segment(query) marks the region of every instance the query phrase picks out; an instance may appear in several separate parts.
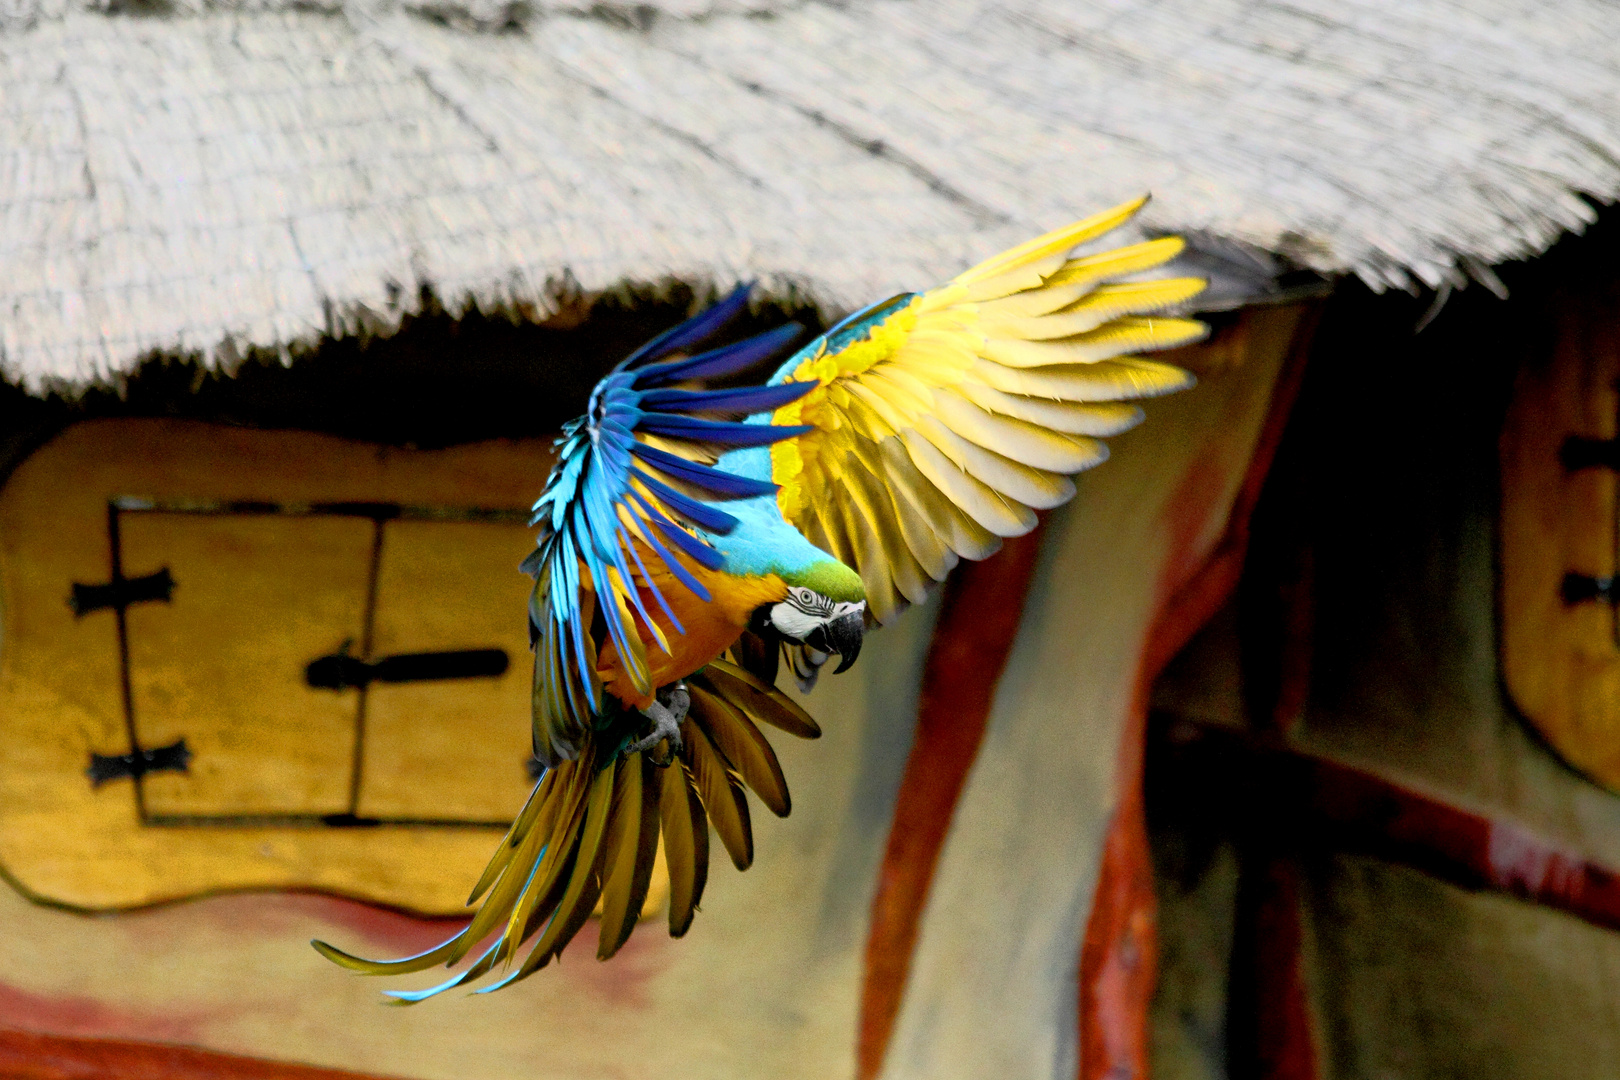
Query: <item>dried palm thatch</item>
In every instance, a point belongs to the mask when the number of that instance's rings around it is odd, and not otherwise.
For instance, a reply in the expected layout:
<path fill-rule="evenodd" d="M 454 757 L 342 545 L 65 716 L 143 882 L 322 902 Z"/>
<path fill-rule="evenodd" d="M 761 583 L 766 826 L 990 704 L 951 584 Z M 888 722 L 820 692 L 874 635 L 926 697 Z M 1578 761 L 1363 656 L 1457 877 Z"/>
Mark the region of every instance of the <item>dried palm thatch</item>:
<path fill-rule="evenodd" d="M 1439 0 L 1205 0 L 874 0 L 849 7 L 775 0 L 668 0 L 630 6 L 484 0 L 240 0 L 130 0 L 114 11 L 93 0 L 5 0 L 0 18 L 0 372 L 33 388 L 115 378 L 151 349 L 193 351 L 224 363 L 247 347 L 283 347 L 367 321 L 396 319 L 426 284 L 452 304 L 551 306 L 562 293 L 677 280 L 701 286 L 752 277 L 835 310 L 938 279 L 1007 244 L 1145 189 L 1157 195 L 1148 223 L 1246 242 L 1324 273 L 1354 272 L 1380 289 L 1491 278 L 1489 265 L 1540 250 L 1620 191 L 1620 9 L 1602 0 L 1482 1 L 1464 7 Z"/>

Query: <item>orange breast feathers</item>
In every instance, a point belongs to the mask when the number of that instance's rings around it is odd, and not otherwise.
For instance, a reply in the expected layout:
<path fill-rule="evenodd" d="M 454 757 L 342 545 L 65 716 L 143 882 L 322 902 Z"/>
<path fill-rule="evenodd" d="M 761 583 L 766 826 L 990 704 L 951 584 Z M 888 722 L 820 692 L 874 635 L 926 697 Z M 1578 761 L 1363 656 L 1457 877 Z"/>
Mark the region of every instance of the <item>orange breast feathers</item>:
<path fill-rule="evenodd" d="M 645 645 L 654 690 L 684 678 L 720 656 L 742 634 L 753 612 L 761 605 L 782 600 L 787 596 L 787 584 L 775 575 L 741 577 L 709 570 L 683 558 L 683 564 L 710 593 L 711 599 L 705 603 L 666 569 L 663 562 L 644 551 L 642 563 L 651 570 L 651 577 L 686 632 L 677 632 L 637 571 L 635 578 L 644 606 L 664 633 L 671 651 L 666 655 L 640 616 L 635 618 L 636 631 Z M 598 653 L 597 672 L 608 692 L 628 707 L 642 710 L 654 700 L 654 693 L 640 694 L 624 669 L 611 638 L 603 642 Z"/>

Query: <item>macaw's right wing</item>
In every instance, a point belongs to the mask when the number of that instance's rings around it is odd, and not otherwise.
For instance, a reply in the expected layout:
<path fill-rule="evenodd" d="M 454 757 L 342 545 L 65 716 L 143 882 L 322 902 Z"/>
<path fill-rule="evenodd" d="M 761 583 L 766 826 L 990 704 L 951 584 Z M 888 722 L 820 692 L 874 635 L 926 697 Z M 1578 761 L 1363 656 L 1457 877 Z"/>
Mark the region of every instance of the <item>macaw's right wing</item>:
<path fill-rule="evenodd" d="M 1073 258 L 1069 251 L 1127 222 L 1145 202 L 1143 198 L 1018 246 L 925 293 L 903 294 L 852 316 L 804 349 L 779 370 L 773 381 L 816 381 L 817 389 L 774 412 L 772 423 L 812 429 L 770 450 L 781 512 L 805 537 L 862 574 L 873 618 L 885 624 L 944 578 L 959 558 L 982 559 L 998 549 L 1002 537 L 1023 535 L 1036 525 L 1034 510 L 1058 506 L 1075 493 L 1069 475 L 1101 463 L 1108 453 L 1100 439 L 1135 426 L 1143 413 L 1128 401 L 1163 394 L 1192 385 L 1192 375 L 1169 364 L 1130 354 L 1190 343 L 1207 333 L 1199 321 L 1152 315 L 1196 295 L 1205 285 L 1199 278 L 1124 279 L 1159 266 L 1182 251 L 1182 240 L 1166 238 Z"/>

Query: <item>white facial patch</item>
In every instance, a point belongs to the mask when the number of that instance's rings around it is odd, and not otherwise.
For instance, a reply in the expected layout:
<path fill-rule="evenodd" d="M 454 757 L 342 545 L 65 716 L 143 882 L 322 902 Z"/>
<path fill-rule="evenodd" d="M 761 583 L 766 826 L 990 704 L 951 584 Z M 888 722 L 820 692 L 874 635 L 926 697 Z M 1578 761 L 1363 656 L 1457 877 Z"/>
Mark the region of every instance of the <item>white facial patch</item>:
<path fill-rule="evenodd" d="M 785 637 L 795 641 L 802 641 L 815 629 L 826 621 L 826 616 L 805 611 L 789 600 L 775 604 L 770 610 L 770 619 L 772 626 Z"/>

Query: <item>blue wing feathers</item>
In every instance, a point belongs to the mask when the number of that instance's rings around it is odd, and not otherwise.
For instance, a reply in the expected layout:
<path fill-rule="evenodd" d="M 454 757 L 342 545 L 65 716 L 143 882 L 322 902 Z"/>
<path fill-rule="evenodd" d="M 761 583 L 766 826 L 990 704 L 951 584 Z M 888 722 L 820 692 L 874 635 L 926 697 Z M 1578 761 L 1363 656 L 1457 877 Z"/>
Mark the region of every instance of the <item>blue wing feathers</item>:
<path fill-rule="evenodd" d="M 684 561 L 717 571 L 725 560 L 698 532 L 724 536 L 738 521 L 715 504 L 770 495 L 777 489 L 770 481 L 723 470 L 696 459 L 720 451 L 765 446 L 809 429 L 709 418 L 751 416 L 776 409 L 814 388 L 813 383 L 707 390 L 669 384 L 735 374 L 780 351 L 802 329 L 792 324 L 719 348 L 682 357 L 746 307 L 749 289 L 741 286 L 718 304 L 653 339 L 619 364 L 590 394 L 586 415 L 566 425 L 557 444 L 559 457 L 530 521 L 541 529 L 536 548 L 522 566 L 537 579 L 529 618 L 542 678 L 535 690 L 535 751 L 548 765 L 573 756 L 603 713 L 594 651 L 609 639 L 638 692 L 652 692 L 644 633 L 663 643 L 649 608 L 656 606 L 677 634 L 684 631 L 637 545 L 641 543 L 680 585 L 707 603 L 711 596 Z M 694 448 L 690 459 L 679 452 L 684 445 Z M 659 446 L 650 445 L 643 436 L 658 436 Z"/>
<path fill-rule="evenodd" d="M 635 476 L 668 507 L 708 532 L 722 534 L 729 533 L 736 524 L 736 518 L 701 501 L 690 497 L 664 483 L 644 470 L 636 468 Z"/>
<path fill-rule="evenodd" d="M 742 414 L 754 414 L 776 409 L 797 399 L 816 387 L 815 381 L 763 387 L 749 387 L 710 391 L 696 391 L 677 389 L 652 390 L 641 395 L 641 406 L 652 411 L 684 413 L 706 411 Z"/>
<path fill-rule="evenodd" d="M 639 373 L 638 386 L 658 386 L 681 380 L 721 377 L 739 372 L 776 353 L 803 330 L 798 323 L 791 323 L 749 339 L 690 357 L 643 368 Z"/>
<path fill-rule="evenodd" d="M 751 285 L 743 284 L 738 286 L 723 300 L 692 318 L 653 338 L 635 351 L 615 368 L 615 373 L 634 367 L 703 340 L 715 333 L 747 306 Z"/>
<path fill-rule="evenodd" d="M 634 455 L 668 475 L 710 493 L 719 498 L 742 498 L 776 493 L 777 485 L 771 482 L 758 480 L 698 464 L 674 454 L 636 442 L 631 451 Z"/>
<path fill-rule="evenodd" d="M 633 501 L 640 506 L 655 529 L 644 531 L 649 543 L 676 577 L 697 596 L 706 602 L 710 599 L 707 589 L 660 543 L 659 535 L 664 535 L 700 564 L 709 569 L 717 569 L 723 560 L 712 547 L 702 543 L 669 521 L 638 492 L 632 492 Z"/>
<path fill-rule="evenodd" d="M 675 414 L 654 413 L 646 415 L 640 426 L 640 430 L 700 442 L 713 442 L 735 447 L 762 445 L 803 434 L 811 430 L 808 426 L 789 427 L 709 420 Z"/>
<path fill-rule="evenodd" d="M 651 577 L 641 556 L 633 543 L 628 543 L 627 547 L 643 579 L 649 583 L 649 588 L 676 633 L 681 634 L 685 633 L 684 627 L 675 613 L 670 606 L 661 589 L 651 581 Z"/>

